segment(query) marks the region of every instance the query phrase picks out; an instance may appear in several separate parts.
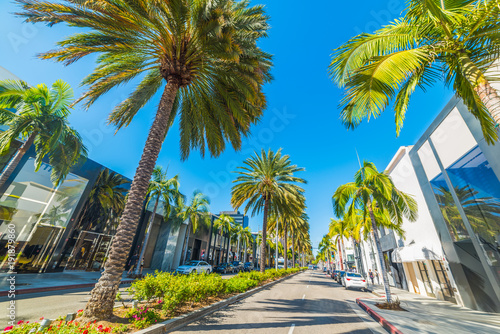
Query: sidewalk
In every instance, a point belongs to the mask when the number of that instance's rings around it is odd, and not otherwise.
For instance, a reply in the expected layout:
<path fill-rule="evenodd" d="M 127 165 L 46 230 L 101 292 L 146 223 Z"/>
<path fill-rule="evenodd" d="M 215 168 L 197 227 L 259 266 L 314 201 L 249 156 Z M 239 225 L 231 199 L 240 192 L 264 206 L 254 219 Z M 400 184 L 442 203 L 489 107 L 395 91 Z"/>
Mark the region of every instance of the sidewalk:
<path fill-rule="evenodd" d="M 397 298 L 401 301 L 401 307 L 409 312 L 384 310 L 375 306 L 375 303 L 385 301 L 385 292 L 383 286 L 379 285 L 369 285 L 369 289 L 379 297 L 369 298 L 360 298 L 359 300 L 391 324 L 404 334 L 423 333 L 453 334 L 488 333 L 500 333 L 500 314 L 477 311 L 462 307 L 452 303 L 411 293 L 402 289 L 391 288 L 393 300 Z"/>
<path fill-rule="evenodd" d="M 102 273 L 100 272 L 72 271 L 63 271 L 63 272 L 36 274 L 17 274 L 12 276 L 15 276 L 15 280 L 16 294 L 21 294 L 73 289 L 92 287 L 98 280 Z M 11 276 L 5 273 L 0 273 L 0 296 L 6 296 L 10 288 L 10 284 L 8 280 Z M 127 277 L 127 272 L 124 272 L 122 276 L 122 280 L 121 284 L 127 284 L 132 282 L 133 280 Z M 152 270 L 144 270 L 143 274 L 155 272 Z"/>

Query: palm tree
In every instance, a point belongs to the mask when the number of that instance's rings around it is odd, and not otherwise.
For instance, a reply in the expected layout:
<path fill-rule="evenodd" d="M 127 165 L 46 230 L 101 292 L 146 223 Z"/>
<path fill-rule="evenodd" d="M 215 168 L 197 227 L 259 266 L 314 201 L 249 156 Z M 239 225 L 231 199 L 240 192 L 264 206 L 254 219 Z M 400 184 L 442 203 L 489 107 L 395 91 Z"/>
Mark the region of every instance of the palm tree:
<path fill-rule="evenodd" d="M 243 243 L 244 243 L 244 257 L 243 262 L 247 262 L 247 255 L 248 247 L 253 244 L 253 237 L 250 229 L 248 226 L 244 228 L 241 235 Z"/>
<path fill-rule="evenodd" d="M 24 81 L 5 80 L 0 82 L 0 124 L 10 127 L 0 134 L 0 156 L 8 153 L 12 143 L 20 139 L 25 141 L 11 159 L 0 176 L 0 188 L 4 185 L 16 168 L 27 151 L 35 144 L 36 155 L 35 160 L 35 171 L 39 170 L 45 156 L 47 156 L 52 167 L 51 178 L 56 187 L 61 184 L 73 166 L 82 158 L 86 158 L 87 150 L 77 132 L 69 126 L 67 118 L 71 110 L 70 106 L 73 98 L 73 90 L 66 82 L 59 80 L 53 83 L 50 89 L 44 83 L 32 88 Z"/>
<path fill-rule="evenodd" d="M 335 242 L 339 245 L 340 260 L 341 266 L 341 270 L 344 270 L 344 263 L 348 263 L 345 261 L 346 253 L 345 254 L 344 238 L 349 238 L 350 236 L 348 228 L 348 224 L 343 220 L 336 220 L 332 218 L 330 223 L 328 235 L 332 238 L 335 238 Z"/>
<path fill-rule="evenodd" d="M 164 220 L 167 221 L 171 214 L 173 205 L 178 202 L 179 197 L 183 197 L 179 190 L 179 176 L 177 175 L 171 178 L 167 178 L 167 170 L 163 171 L 162 166 L 156 166 L 153 172 L 149 185 L 147 195 L 148 193 L 148 199 L 146 206 L 146 208 L 153 199 L 154 201 L 154 206 L 146 231 L 146 233 L 138 260 L 137 264 L 141 264 L 149 239 L 154 219 L 161 199 L 162 207 L 163 205 Z M 136 265 L 135 271 L 135 275 L 139 275 L 140 265 Z"/>
<path fill-rule="evenodd" d="M 237 258 L 234 260 L 241 261 L 240 252 L 240 243 L 243 236 L 244 230 L 241 224 L 235 223 L 232 228 L 232 234 L 237 243 Z"/>
<path fill-rule="evenodd" d="M 295 217 L 289 220 L 290 226 L 290 231 L 292 239 L 292 265 L 295 266 L 296 258 L 295 260 L 296 251 L 302 252 L 304 250 L 297 247 L 301 244 L 309 239 L 310 239 L 309 232 L 309 226 L 307 213 L 303 212 L 299 217 Z"/>
<path fill-rule="evenodd" d="M 221 237 L 219 256 L 218 262 L 220 265 L 222 258 L 223 249 L 222 242 L 222 238 L 225 234 L 228 237 L 234 223 L 234 218 L 230 216 L 225 214 L 221 214 L 214 222 L 214 227 L 217 229 L 218 233 Z M 215 245 L 217 240 L 215 240 L 214 245 Z M 215 246 L 214 249 L 215 251 Z"/>
<path fill-rule="evenodd" d="M 327 234 L 328 235 L 324 235 L 319 245 L 318 249 L 319 253 L 323 259 L 323 260 L 328 261 L 328 265 L 330 270 L 332 269 L 331 262 L 331 253 L 335 251 L 336 249 L 335 245 L 331 242 L 331 237 Z"/>
<path fill-rule="evenodd" d="M 202 226 L 207 226 L 210 222 L 210 218 L 209 209 L 210 201 L 207 196 L 202 193 L 198 191 L 194 191 L 190 204 L 186 205 L 181 201 L 178 210 L 177 216 L 188 223 L 187 226 L 185 239 L 183 253 L 183 264 L 186 260 L 187 250 L 188 249 L 189 237 L 192 228 L 193 234 Z"/>
<path fill-rule="evenodd" d="M 303 179 L 292 175 L 296 172 L 303 171 L 304 169 L 291 164 L 289 156 L 281 154 L 281 149 L 275 153 L 269 149 L 267 153 L 263 150 L 258 154 L 244 161 L 244 166 L 239 168 L 237 179 L 233 181 L 231 204 L 236 210 L 246 201 L 245 213 L 252 208 L 252 216 L 263 211 L 263 218 L 260 269 L 263 273 L 265 269 L 265 261 L 267 237 L 267 222 L 269 211 L 277 213 L 279 209 L 291 205 L 295 206 L 300 199 L 305 191 L 296 184 L 307 182 Z"/>
<path fill-rule="evenodd" d="M 481 124 L 483 134 L 487 142 L 491 144 L 499 140 L 495 126 L 500 123 L 500 97 L 491 84 L 499 81 L 498 76 L 491 75 L 487 72 L 492 63 L 500 57 L 500 28 L 497 21 L 500 11 L 498 1 L 460 0 L 451 1 L 429 0 L 410 0 L 403 17 L 392 22 L 372 34 L 361 34 L 352 38 L 333 52 L 332 61 L 329 68 L 332 79 L 341 87 L 345 88 L 345 95 L 341 102 L 341 118 L 348 128 L 356 128 L 364 118 L 376 117 L 390 105 L 394 108 L 397 135 L 401 130 L 411 95 L 418 88 L 424 90 L 438 79 L 443 77 L 446 85 L 451 87 Z"/>
<path fill-rule="evenodd" d="M 269 17 L 265 15 L 263 6 L 250 6 L 249 1 L 216 0 L 128 1 L 123 0 L 89 1 L 61 0 L 55 5 L 50 1 L 16 0 L 24 7 L 20 14 L 29 22 L 44 22 L 51 26 L 63 22 L 73 27 L 84 28 L 81 33 L 68 37 L 59 43 L 59 48 L 40 55 L 45 59 L 54 59 L 68 65 L 88 55 L 98 55 L 96 69 L 82 81 L 89 88 L 80 100 L 85 100 L 87 108 L 108 91 L 135 78 L 142 80 L 129 97 L 117 106 L 110 115 L 109 122 L 119 129 L 127 126 L 158 90 L 163 90 L 157 110 L 145 144 L 143 152 L 132 183 L 127 203 L 111 248 L 105 269 L 83 313 L 83 320 L 105 319 L 111 317 L 118 285 L 132 242 L 152 173 L 163 142 L 177 115 L 179 115 L 181 158 L 186 159 L 192 149 L 199 149 L 203 156 L 207 150 L 214 158 L 223 152 L 228 141 L 236 149 L 240 149 L 242 136 L 248 135 L 252 124 L 257 123 L 266 106 L 265 96 L 262 90 L 263 85 L 270 81 L 271 56 L 257 47 L 257 40 L 267 35 Z"/>
<path fill-rule="evenodd" d="M 384 284 L 386 294 L 387 302 L 391 304 L 391 294 L 378 233 L 378 227 L 383 226 L 388 227 L 400 233 L 404 217 L 411 222 L 417 220 L 417 205 L 415 200 L 409 195 L 397 189 L 389 175 L 384 172 L 379 172 L 373 163 L 364 161 L 362 167 L 356 172 L 353 182 L 342 185 L 336 190 L 332 198 L 334 211 L 337 216 L 350 220 L 353 216 L 361 214 L 360 224 L 363 224 L 363 228 L 371 232 L 372 237 L 376 245 L 378 258 L 378 265 L 381 270 L 382 277 Z"/>

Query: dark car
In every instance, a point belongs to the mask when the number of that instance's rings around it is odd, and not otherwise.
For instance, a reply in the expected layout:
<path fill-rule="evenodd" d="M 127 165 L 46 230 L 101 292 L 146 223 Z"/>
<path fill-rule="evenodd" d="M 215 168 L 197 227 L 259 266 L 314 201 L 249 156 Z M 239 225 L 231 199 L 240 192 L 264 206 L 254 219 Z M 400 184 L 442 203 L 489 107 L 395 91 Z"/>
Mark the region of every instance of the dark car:
<path fill-rule="evenodd" d="M 337 283 L 342 284 L 342 278 L 345 276 L 346 272 L 344 271 L 339 271 L 337 275 L 336 274 L 336 279 Z"/>
<path fill-rule="evenodd" d="M 244 264 L 242 262 L 238 261 L 233 261 L 232 264 L 236 272 L 243 271 L 244 269 Z"/>
<path fill-rule="evenodd" d="M 338 274 L 339 270 L 335 270 L 331 272 L 331 275 L 330 275 L 333 280 L 336 280 L 336 275 Z"/>
<path fill-rule="evenodd" d="M 222 263 L 220 264 L 214 268 L 214 270 L 215 272 L 224 274 L 229 273 L 234 273 L 235 270 L 232 264 L 230 263 Z"/>
<path fill-rule="evenodd" d="M 243 268 L 244 271 L 250 271 L 254 270 L 254 266 L 252 262 L 245 262 Z"/>

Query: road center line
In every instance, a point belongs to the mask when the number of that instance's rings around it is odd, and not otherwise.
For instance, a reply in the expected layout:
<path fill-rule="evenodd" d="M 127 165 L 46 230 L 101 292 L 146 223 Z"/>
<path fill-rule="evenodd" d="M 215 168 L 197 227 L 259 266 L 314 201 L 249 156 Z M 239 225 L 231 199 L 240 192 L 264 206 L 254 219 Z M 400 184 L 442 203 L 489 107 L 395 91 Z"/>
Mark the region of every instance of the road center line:
<path fill-rule="evenodd" d="M 289 331 L 288 334 L 292 334 L 294 330 L 295 326 L 295 324 L 291 324 L 293 325 L 291 326 Z"/>
<path fill-rule="evenodd" d="M 305 293 L 302 298 L 303 301 L 305 297 Z"/>

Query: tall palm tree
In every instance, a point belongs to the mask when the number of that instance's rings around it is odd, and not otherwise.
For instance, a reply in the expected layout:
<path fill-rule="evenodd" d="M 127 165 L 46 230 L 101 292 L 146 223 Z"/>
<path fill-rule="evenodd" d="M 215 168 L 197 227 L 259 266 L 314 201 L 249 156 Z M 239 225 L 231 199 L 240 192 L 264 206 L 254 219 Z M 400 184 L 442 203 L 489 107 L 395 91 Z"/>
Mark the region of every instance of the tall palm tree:
<path fill-rule="evenodd" d="M 187 250 L 188 248 L 189 238 L 191 230 L 195 233 L 202 226 L 208 226 L 210 223 L 210 218 L 209 209 L 210 201 L 208 197 L 202 193 L 198 191 L 194 191 L 194 192 L 189 205 L 184 204 L 182 200 L 180 206 L 179 205 L 177 216 L 188 223 L 187 226 L 183 252 L 183 264 L 186 260 Z"/>
<path fill-rule="evenodd" d="M 241 237 L 244 244 L 244 255 L 243 262 L 247 262 L 247 255 L 248 247 L 253 244 L 253 236 L 249 227 L 248 226 L 243 229 Z"/>
<path fill-rule="evenodd" d="M 323 236 L 323 237 L 319 244 L 318 249 L 320 256 L 323 260 L 328 262 L 328 265 L 330 270 L 332 269 L 331 262 L 331 253 L 335 251 L 336 249 L 335 245 L 332 242 L 331 237 L 327 234 Z"/>
<path fill-rule="evenodd" d="M 62 0 L 55 5 L 51 1 L 37 0 L 17 0 L 24 10 L 19 14 L 29 22 L 44 22 L 51 26 L 63 22 L 73 27 L 83 28 L 81 33 L 68 37 L 59 43 L 59 48 L 40 55 L 45 59 L 54 59 L 68 65 L 88 55 L 97 56 L 97 65 L 93 72 L 82 81 L 89 88 L 82 97 L 88 107 L 114 87 L 134 79 L 142 80 L 128 98 L 118 105 L 110 115 L 109 122 L 119 129 L 127 126 L 158 90 L 162 90 L 160 101 L 139 162 L 119 228 L 112 244 L 105 269 L 84 311 L 83 320 L 108 319 L 112 314 L 117 289 L 132 241 L 153 170 L 167 132 L 179 114 L 181 158 L 186 159 L 192 149 L 199 149 L 202 155 L 207 151 L 213 156 L 220 156 L 229 141 L 235 149 L 240 149 L 242 137 L 249 134 L 250 127 L 258 121 L 267 104 L 261 87 L 270 80 L 271 56 L 257 47 L 257 40 L 267 35 L 269 17 L 265 15 L 263 6 L 250 6 L 249 1 L 217 0 L 180 0 L 162 1 L 140 0 L 131 1 L 121 0 L 88 1 Z"/>
<path fill-rule="evenodd" d="M 220 243 L 220 247 L 218 263 L 220 264 L 221 262 L 223 250 L 222 242 L 222 238 L 224 235 L 228 236 L 232 227 L 234 223 L 234 218 L 230 216 L 225 214 L 221 214 L 214 222 L 214 227 L 218 232 L 216 235 L 216 239 L 219 234 L 221 239 Z M 215 238 L 214 245 L 216 245 L 217 239 L 216 240 Z M 214 246 L 214 250 L 215 252 L 215 248 Z"/>
<path fill-rule="evenodd" d="M 167 170 L 164 171 L 161 166 L 156 166 L 153 172 L 149 185 L 147 195 L 148 193 L 148 200 L 145 206 L 148 206 L 151 201 L 154 200 L 154 206 L 146 231 L 146 233 L 138 260 L 138 264 L 141 263 L 149 240 L 153 222 L 157 212 L 158 206 L 161 201 L 163 207 L 164 219 L 166 222 L 171 214 L 173 205 L 178 202 L 180 197 L 183 197 L 179 190 L 179 176 L 177 175 L 171 178 L 167 178 Z M 135 275 L 139 275 L 140 265 L 136 265 L 135 271 Z"/>
<path fill-rule="evenodd" d="M 345 261 L 346 253 L 345 254 L 344 238 L 349 238 L 350 236 L 348 228 L 348 224 L 342 219 L 338 220 L 331 218 L 328 235 L 332 238 L 335 238 L 335 243 L 339 244 L 339 249 L 341 265 L 341 270 L 344 270 L 344 263 L 348 263 Z"/>
<path fill-rule="evenodd" d="M 51 178 L 56 187 L 65 179 L 71 168 L 82 158 L 86 158 L 87 150 L 76 130 L 70 127 L 67 118 L 71 111 L 70 105 L 73 101 L 73 90 L 66 82 L 59 80 L 53 83 L 50 89 L 44 83 L 31 88 L 25 81 L 0 80 L 0 124 L 10 127 L 0 134 L 0 156 L 8 153 L 13 142 L 20 139 L 25 141 L 11 159 L 0 176 L 0 187 L 4 185 L 16 168 L 27 151 L 35 144 L 36 153 L 35 162 L 35 172 L 39 169 L 46 155 L 52 168 Z"/>
<path fill-rule="evenodd" d="M 237 243 L 237 256 L 236 260 L 241 261 L 240 252 L 240 246 L 241 240 L 243 236 L 244 232 L 242 225 L 235 223 L 232 228 L 232 233 L 233 237 Z"/>
<path fill-rule="evenodd" d="M 260 154 L 255 153 L 255 156 L 244 160 L 244 167 L 238 167 L 239 171 L 236 172 L 240 175 L 233 182 L 231 204 L 236 210 L 246 201 L 245 213 L 252 208 L 252 216 L 263 211 L 262 237 L 260 267 L 262 273 L 265 269 L 265 261 L 267 237 L 267 222 L 269 210 L 276 212 L 281 208 L 288 205 L 295 205 L 301 198 L 304 191 L 297 183 L 307 183 L 304 179 L 293 176 L 294 173 L 305 170 L 290 163 L 289 155 L 281 155 L 281 149 L 275 153 L 269 149 L 266 153 L 263 149 Z"/>
<path fill-rule="evenodd" d="M 491 84 L 499 81 L 498 76 L 488 74 L 488 70 L 492 63 L 500 58 L 500 27 L 498 23 L 500 8 L 497 0 L 455 0 L 451 1 L 433 0 L 409 0 L 403 16 L 371 34 L 363 33 L 352 38 L 333 52 L 332 61 L 329 68 L 332 79 L 341 87 L 345 88 L 345 95 L 341 102 L 341 118 L 348 128 L 356 128 L 364 118 L 376 117 L 390 105 L 394 108 L 397 135 L 401 130 L 411 95 L 418 88 L 424 90 L 438 79 L 443 77 L 446 85 L 451 87 L 481 124 L 483 134 L 487 142 L 491 144 L 499 140 L 495 126 L 500 123 L 500 97 Z"/>
<path fill-rule="evenodd" d="M 340 186 L 335 192 L 332 198 L 334 211 L 336 215 L 340 217 L 344 216 L 348 219 L 354 215 L 361 214 L 360 223 L 364 224 L 364 228 L 371 233 L 373 239 L 376 245 L 378 258 L 378 265 L 381 270 L 382 277 L 385 289 L 387 302 L 391 303 L 391 294 L 378 233 L 379 226 L 386 226 L 400 232 L 404 217 L 413 223 L 417 218 L 417 203 L 411 196 L 397 189 L 389 175 L 384 172 L 379 172 L 373 163 L 364 161 L 362 166 L 356 173 L 354 177 L 354 181 Z"/>
<path fill-rule="evenodd" d="M 97 230 L 101 232 L 109 234 L 113 233 L 116 228 L 115 223 L 116 217 L 119 217 L 124 210 L 129 181 L 117 173 L 106 168 L 101 171 L 88 196 L 83 206 L 82 214 L 80 216 L 79 223 L 77 229 L 86 230 Z"/>

